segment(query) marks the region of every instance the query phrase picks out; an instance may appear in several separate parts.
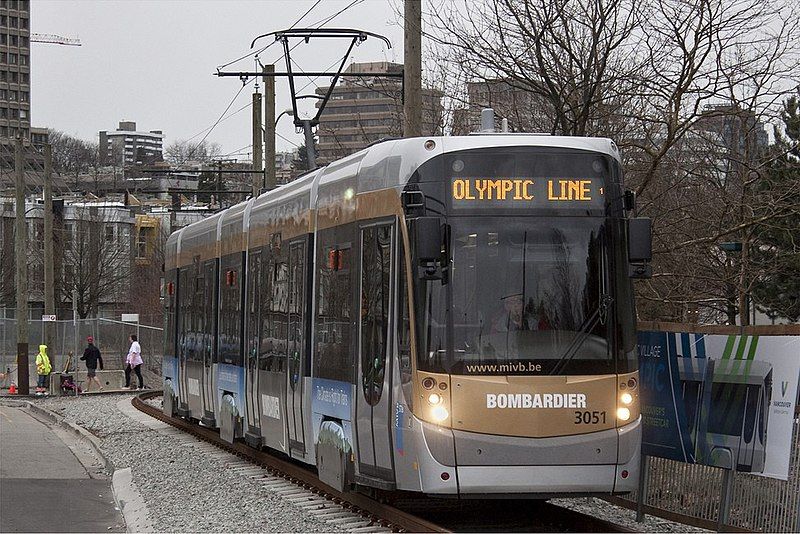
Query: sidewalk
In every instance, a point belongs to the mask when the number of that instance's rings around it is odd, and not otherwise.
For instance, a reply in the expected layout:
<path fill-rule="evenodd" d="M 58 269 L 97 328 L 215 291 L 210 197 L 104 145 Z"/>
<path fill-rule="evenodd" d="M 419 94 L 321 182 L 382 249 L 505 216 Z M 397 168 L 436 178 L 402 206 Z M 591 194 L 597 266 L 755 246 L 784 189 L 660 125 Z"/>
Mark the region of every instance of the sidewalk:
<path fill-rule="evenodd" d="M 65 431 L 57 427 L 51 428 L 34 417 L 28 410 L 0 405 L 0 532 L 125 532 L 125 527 L 121 513 L 115 508 L 110 479 L 94 463 L 95 459 Z"/>

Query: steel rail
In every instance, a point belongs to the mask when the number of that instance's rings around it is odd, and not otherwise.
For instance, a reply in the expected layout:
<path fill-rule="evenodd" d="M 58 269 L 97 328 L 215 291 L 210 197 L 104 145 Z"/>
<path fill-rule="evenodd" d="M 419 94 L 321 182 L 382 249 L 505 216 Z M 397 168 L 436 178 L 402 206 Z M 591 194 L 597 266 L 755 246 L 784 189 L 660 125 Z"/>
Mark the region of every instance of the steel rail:
<path fill-rule="evenodd" d="M 402 506 L 413 511 L 407 511 L 356 492 L 343 493 L 321 482 L 314 472 L 303 466 L 281 458 L 271 453 L 255 449 L 241 442 L 229 443 L 220 438 L 218 431 L 197 425 L 178 417 L 171 417 L 144 401 L 163 395 L 160 390 L 144 392 L 132 398 L 132 403 L 135 408 L 159 420 L 266 468 L 270 472 L 297 484 L 304 488 L 329 498 L 334 502 L 378 524 L 397 531 L 416 532 L 441 532 L 493 530 L 516 531 L 615 532 L 636 532 L 636 530 L 587 514 L 542 501 L 528 500 L 517 515 L 501 509 L 495 510 L 492 506 L 502 502 L 494 499 L 448 501 L 423 497 L 419 499 L 398 498 Z M 426 519 L 425 515 L 438 518 L 439 524 Z M 451 529 L 444 525 L 452 521 Z M 454 506 L 451 510 L 447 510 L 447 504 Z M 474 519 L 469 516 L 470 512 L 475 513 Z M 425 510 L 429 505 L 433 505 L 432 509 Z M 389 501 L 394 500 L 387 494 Z"/>

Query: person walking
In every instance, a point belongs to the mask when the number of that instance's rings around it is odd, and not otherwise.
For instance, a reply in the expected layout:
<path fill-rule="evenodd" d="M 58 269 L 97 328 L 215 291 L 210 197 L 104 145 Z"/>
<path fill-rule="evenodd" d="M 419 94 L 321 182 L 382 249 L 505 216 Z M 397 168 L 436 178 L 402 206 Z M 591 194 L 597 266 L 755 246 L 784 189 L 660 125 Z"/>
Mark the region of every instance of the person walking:
<path fill-rule="evenodd" d="M 87 369 L 87 379 L 86 392 L 88 392 L 93 382 L 96 383 L 100 391 L 103 391 L 103 386 L 96 376 L 96 372 L 99 364 L 100 370 L 103 370 L 103 362 L 100 351 L 94 344 L 94 340 L 92 336 L 87 336 L 87 346 L 80 360 L 85 361 Z"/>
<path fill-rule="evenodd" d="M 47 354 L 47 346 L 43 344 L 39 346 L 39 352 L 36 358 L 36 367 L 38 378 L 36 390 L 36 395 L 41 395 L 46 394 L 47 388 L 47 380 L 52 368 L 50 360 Z"/>
<path fill-rule="evenodd" d="M 125 389 L 132 389 L 130 385 L 131 371 L 133 370 L 136 374 L 139 384 L 139 389 L 144 389 L 143 378 L 141 372 L 141 366 L 143 362 L 141 355 L 141 348 L 136 335 L 133 334 L 129 337 L 131 344 L 126 360 L 125 376 L 126 380 Z"/>

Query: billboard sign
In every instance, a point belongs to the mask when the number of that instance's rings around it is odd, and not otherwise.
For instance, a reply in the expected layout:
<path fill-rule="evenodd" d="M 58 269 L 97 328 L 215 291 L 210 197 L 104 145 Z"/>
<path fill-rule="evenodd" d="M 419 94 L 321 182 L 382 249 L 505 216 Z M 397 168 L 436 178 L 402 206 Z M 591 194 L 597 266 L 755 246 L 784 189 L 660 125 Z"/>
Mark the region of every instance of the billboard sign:
<path fill-rule="evenodd" d="M 738 471 L 749 472 L 786 480 L 788 476 L 789 462 L 800 366 L 800 336 L 721 335 L 680 332 L 644 331 L 639 333 L 639 359 L 642 384 L 643 454 L 726 468 L 730 458 L 734 459 Z"/>

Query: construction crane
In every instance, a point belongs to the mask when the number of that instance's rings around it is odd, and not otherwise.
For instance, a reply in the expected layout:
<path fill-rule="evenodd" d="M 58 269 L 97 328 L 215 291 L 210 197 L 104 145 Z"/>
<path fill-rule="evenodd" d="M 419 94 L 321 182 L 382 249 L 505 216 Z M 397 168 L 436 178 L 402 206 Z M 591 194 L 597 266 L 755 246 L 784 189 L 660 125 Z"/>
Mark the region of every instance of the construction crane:
<path fill-rule="evenodd" d="M 30 42 L 34 42 L 70 46 L 81 46 L 81 41 L 77 38 L 70 38 L 52 34 L 30 33 Z"/>

